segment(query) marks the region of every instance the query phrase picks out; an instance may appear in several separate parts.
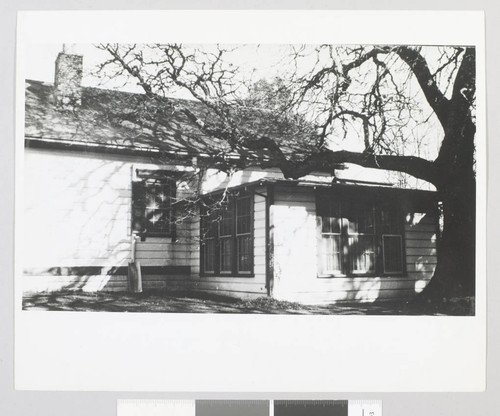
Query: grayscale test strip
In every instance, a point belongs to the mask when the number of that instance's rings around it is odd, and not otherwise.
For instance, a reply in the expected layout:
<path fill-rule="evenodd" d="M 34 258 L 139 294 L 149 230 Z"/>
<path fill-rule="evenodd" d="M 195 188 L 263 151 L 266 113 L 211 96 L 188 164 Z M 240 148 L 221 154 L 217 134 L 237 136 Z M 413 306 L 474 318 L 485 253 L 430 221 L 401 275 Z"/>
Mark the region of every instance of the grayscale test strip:
<path fill-rule="evenodd" d="M 276 400 L 274 403 L 274 416 L 348 416 L 348 400 Z"/>
<path fill-rule="evenodd" d="M 196 400 L 196 416 L 256 416 L 270 416 L 270 401 L 266 400 Z"/>
<path fill-rule="evenodd" d="M 382 401 L 375 400 L 266 400 L 117 400 L 117 416 L 382 416 Z"/>

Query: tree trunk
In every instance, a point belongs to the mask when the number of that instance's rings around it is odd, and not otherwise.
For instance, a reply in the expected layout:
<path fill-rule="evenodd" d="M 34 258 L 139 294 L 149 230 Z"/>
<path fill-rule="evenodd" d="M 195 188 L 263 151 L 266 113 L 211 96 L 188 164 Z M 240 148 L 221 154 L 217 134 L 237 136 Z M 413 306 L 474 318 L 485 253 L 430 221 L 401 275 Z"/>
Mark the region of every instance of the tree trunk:
<path fill-rule="evenodd" d="M 437 250 L 438 262 L 433 278 L 421 295 L 425 299 L 440 299 L 461 296 L 475 296 L 475 242 L 476 186 L 473 165 L 473 149 L 472 145 L 475 129 L 471 122 L 467 122 L 465 128 L 460 129 L 460 135 L 457 141 L 457 130 L 448 133 L 455 135 L 452 157 L 443 157 L 435 163 L 443 162 L 439 167 L 439 175 L 441 179 L 437 186 L 438 196 L 442 204 L 441 211 L 443 221 L 441 234 L 437 241 Z"/>
<path fill-rule="evenodd" d="M 440 299 L 461 296 L 475 296 L 475 222 L 474 218 L 475 208 L 475 193 L 471 192 L 466 195 L 447 195 L 449 192 L 443 192 L 442 213 L 444 222 L 442 232 L 438 239 L 437 244 L 438 261 L 433 278 L 422 294 L 422 298 L 433 299 Z"/>

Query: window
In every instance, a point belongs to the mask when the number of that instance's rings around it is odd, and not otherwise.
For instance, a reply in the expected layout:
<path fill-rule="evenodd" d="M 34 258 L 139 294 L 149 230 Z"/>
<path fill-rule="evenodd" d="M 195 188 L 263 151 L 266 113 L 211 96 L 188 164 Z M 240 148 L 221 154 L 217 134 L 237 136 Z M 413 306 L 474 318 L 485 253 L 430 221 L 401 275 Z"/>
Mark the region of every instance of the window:
<path fill-rule="evenodd" d="M 318 264 L 320 276 L 373 276 L 377 274 L 400 274 L 404 273 L 403 248 L 403 217 L 397 209 L 391 206 L 378 205 L 367 199 L 351 199 L 347 200 L 338 196 L 318 195 L 317 204 L 317 211 L 319 236 Z"/>
<path fill-rule="evenodd" d="M 403 273 L 402 244 L 401 219 L 394 210 L 386 208 L 380 211 L 381 222 L 382 244 L 383 268 L 384 273 L 389 274 Z"/>
<path fill-rule="evenodd" d="M 176 183 L 170 172 L 160 171 L 150 171 L 138 170 L 137 175 L 139 180 L 132 182 L 132 230 L 148 236 L 172 236 L 174 231 L 173 220 L 173 203 L 176 192 Z"/>
<path fill-rule="evenodd" d="M 253 206 L 253 200 L 251 196 L 246 194 L 232 195 L 220 206 L 206 210 L 202 213 L 201 228 L 201 265 L 202 273 L 206 275 L 212 275 L 249 276 L 253 274 L 253 228 L 252 224 Z"/>

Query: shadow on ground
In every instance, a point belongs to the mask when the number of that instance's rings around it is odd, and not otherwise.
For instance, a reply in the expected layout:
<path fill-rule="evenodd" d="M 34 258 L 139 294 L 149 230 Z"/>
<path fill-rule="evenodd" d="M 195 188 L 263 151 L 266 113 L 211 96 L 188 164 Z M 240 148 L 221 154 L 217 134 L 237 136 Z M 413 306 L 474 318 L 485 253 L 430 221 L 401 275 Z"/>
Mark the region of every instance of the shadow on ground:
<path fill-rule="evenodd" d="M 212 294 L 194 293 L 174 293 L 162 291 L 150 291 L 138 294 L 124 293 L 120 292 L 108 293 L 101 292 L 93 293 L 71 291 L 46 293 L 25 294 L 23 298 L 23 310 L 42 311 L 74 311 L 97 312 L 141 312 L 182 313 L 227 313 L 250 314 L 286 314 L 309 315 L 454 315 L 461 316 L 474 314 L 474 300 L 470 298 L 455 299 L 441 304 L 424 304 L 415 302 L 401 301 L 366 303 L 344 303 L 333 305 L 310 306 L 292 302 L 280 301 L 270 298 L 264 297 L 246 301 Z"/>

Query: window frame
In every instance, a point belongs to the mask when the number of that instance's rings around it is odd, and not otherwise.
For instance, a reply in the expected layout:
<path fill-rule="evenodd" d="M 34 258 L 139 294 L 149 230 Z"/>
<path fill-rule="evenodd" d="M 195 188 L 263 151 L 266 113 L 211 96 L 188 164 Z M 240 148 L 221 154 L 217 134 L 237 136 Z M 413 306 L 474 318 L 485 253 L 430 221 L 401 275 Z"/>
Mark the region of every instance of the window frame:
<path fill-rule="evenodd" d="M 169 238 L 175 238 L 176 233 L 175 220 L 175 200 L 177 193 L 177 175 L 172 171 L 161 169 L 134 169 L 135 174 L 132 181 L 132 188 L 131 201 L 132 205 L 131 226 L 131 231 L 140 235 L 143 240 L 148 237 Z M 168 185 L 169 191 L 166 200 L 167 209 L 162 206 L 157 210 L 162 211 L 167 211 L 168 215 L 168 229 L 164 230 L 159 230 L 150 225 L 150 221 L 147 218 L 147 212 L 148 208 L 146 198 L 148 185 L 148 181 L 158 181 L 163 187 Z"/>
<path fill-rule="evenodd" d="M 404 235 L 398 234 L 381 234 L 381 246 L 382 252 L 381 257 L 383 274 L 388 276 L 391 275 L 398 275 L 405 274 L 406 272 L 405 257 L 404 253 L 405 253 L 403 241 L 404 239 Z M 399 244 L 401 255 L 401 271 L 386 271 L 386 267 L 385 264 L 386 260 L 385 253 L 385 249 L 384 238 L 387 237 L 399 237 L 400 241 L 399 240 Z"/>
<path fill-rule="evenodd" d="M 254 233 L 254 194 L 245 190 L 227 194 L 228 201 L 225 206 L 231 210 L 231 235 L 220 235 L 222 215 L 221 217 L 222 207 L 217 207 L 212 215 L 216 218 L 210 219 L 206 214 L 206 210 L 202 208 L 200 223 L 200 277 L 235 277 L 242 278 L 249 277 L 254 277 L 254 269 L 255 265 L 254 256 L 254 246 L 255 242 Z M 250 260 L 250 266 L 248 271 L 239 271 L 239 237 L 248 237 L 250 240 L 249 252 Z M 238 217 L 237 212 L 238 200 L 248 199 L 248 210 L 249 232 L 243 233 L 238 233 Z M 231 253 L 231 270 L 222 271 L 221 250 L 221 241 L 230 241 Z M 206 240 L 214 240 L 214 271 L 206 271 L 206 252 L 204 247 Z M 212 194 L 206 197 L 205 201 L 210 205 L 210 200 L 222 198 L 222 194 Z M 214 236 L 208 235 L 204 235 L 211 227 L 214 232 Z M 207 224 L 207 219 L 214 222 Z"/>
<path fill-rule="evenodd" d="M 320 191 L 316 193 L 316 208 L 318 243 L 317 268 L 317 278 L 331 278 L 346 277 L 350 278 L 383 277 L 389 277 L 394 276 L 407 277 L 407 269 L 405 251 L 405 229 L 404 225 L 405 217 L 403 211 L 399 208 L 395 208 L 383 201 L 374 194 L 370 192 L 362 196 L 350 190 L 349 192 L 329 191 L 331 192 Z M 338 204 L 339 215 L 338 220 L 341 225 L 340 234 L 340 273 L 323 272 L 322 267 L 324 263 L 323 236 L 329 233 L 323 233 L 323 216 L 321 211 L 333 204 Z M 372 271 L 364 272 L 355 272 L 351 265 L 353 257 L 349 239 L 358 235 L 370 235 L 373 239 L 374 267 Z M 349 224 L 348 213 L 344 214 L 343 210 L 348 210 L 347 206 L 356 206 L 363 210 L 365 204 L 369 206 L 372 217 L 373 234 L 355 233 L 349 233 Z M 401 271 L 385 271 L 384 236 L 395 236 L 400 237 Z M 385 209 L 396 215 L 396 231 L 384 232 L 382 214 Z"/>

